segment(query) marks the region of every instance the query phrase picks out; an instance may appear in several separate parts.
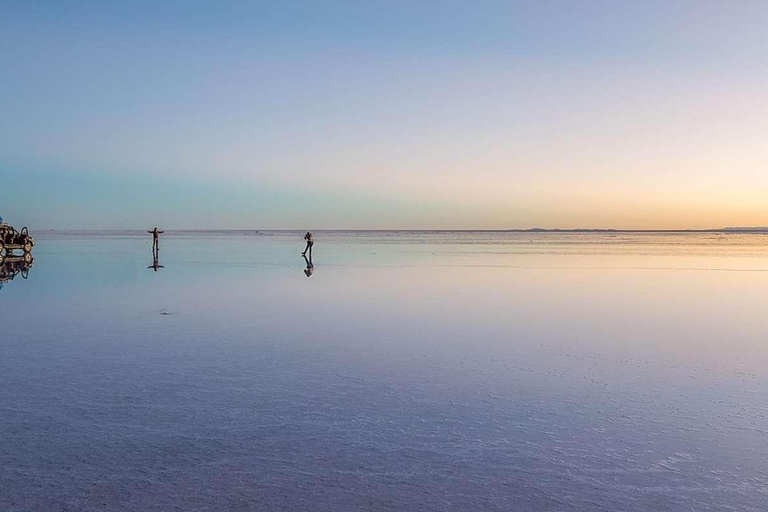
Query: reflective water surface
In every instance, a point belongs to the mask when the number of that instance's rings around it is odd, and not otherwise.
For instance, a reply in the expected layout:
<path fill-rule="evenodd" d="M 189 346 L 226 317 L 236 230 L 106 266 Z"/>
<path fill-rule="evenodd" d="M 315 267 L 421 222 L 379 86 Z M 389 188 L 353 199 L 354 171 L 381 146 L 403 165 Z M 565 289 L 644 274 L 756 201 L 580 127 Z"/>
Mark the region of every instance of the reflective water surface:
<path fill-rule="evenodd" d="M 34 267 L 3 283 L 0 298 L 0 511 L 310 510 L 537 511 L 765 511 L 768 500 L 768 236 L 756 234 L 317 233 L 312 262 L 301 257 L 303 232 L 165 233 L 155 258 L 146 233 L 72 233 L 35 233 Z"/>

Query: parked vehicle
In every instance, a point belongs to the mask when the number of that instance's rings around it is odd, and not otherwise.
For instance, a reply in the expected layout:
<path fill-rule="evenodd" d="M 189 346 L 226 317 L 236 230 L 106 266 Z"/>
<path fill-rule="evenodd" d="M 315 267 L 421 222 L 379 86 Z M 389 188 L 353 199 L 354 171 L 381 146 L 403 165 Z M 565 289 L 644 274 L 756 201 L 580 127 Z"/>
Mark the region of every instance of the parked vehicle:
<path fill-rule="evenodd" d="M 13 256 L 13 250 L 21 250 L 26 254 L 30 253 L 35 244 L 34 238 L 30 236 L 27 227 L 22 228 L 20 232 L 16 230 L 13 226 L 4 223 L 0 223 L 0 265 L 4 259 Z"/>

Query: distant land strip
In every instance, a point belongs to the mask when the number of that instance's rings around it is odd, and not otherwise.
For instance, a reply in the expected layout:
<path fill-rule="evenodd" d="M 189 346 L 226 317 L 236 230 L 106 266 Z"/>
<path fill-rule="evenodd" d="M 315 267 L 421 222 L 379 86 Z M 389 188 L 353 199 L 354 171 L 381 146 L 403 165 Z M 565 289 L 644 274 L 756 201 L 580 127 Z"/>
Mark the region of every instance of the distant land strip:
<path fill-rule="evenodd" d="M 726 234 L 768 234 L 768 227 L 726 227 L 724 228 L 702 229 L 624 229 L 602 228 L 523 228 L 501 229 L 315 229 L 314 232 L 394 233 L 567 233 L 598 233 L 614 234 L 629 233 L 703 233 Z M 306 229 L 277 229 L 261 228 L 257 229 L 243 228 L 228 229 L 224 228 L 196 229 L 176 229 L 170 228 L 165 231 L 177 233 L 235 233 L 239 232 L 248 233 L 277 233 L 304 232 Z M 67 233 L 74 234 L 109 233 L 127 233 L 142 232 L 145 230 L 139 229 L 36 229 L 37 232 Z"/>

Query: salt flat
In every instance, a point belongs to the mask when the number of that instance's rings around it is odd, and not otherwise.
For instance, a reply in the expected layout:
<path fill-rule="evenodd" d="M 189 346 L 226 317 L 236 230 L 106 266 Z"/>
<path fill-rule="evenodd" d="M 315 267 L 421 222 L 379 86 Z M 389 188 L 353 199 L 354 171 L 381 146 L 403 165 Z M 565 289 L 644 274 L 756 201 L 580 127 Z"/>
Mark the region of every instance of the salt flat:
<path fill-rule="evenodd" d="M 149 238 L 137 232 L 36 233 L 35 263 L 26 280 L 18 276 L 0 291 L 0 510 L 19 511 L 309 510 L 540 511 L 764 511 L 768 503 L 768 314 L 768 236 L 757 234 L 558 234 L 504 233 L 316 232 L 312 273 L 301 256 L 303 232 L 169 232 L 161 239 L 159 269 L 154 271 Z"/>

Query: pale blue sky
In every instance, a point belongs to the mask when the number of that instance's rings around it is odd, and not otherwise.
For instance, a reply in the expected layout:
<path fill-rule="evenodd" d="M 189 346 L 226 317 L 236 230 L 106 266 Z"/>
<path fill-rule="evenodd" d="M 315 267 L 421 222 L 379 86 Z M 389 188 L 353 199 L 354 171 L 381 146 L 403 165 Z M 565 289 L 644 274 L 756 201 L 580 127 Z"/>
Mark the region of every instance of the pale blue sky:
<path fill-rule="evenodd" d="M 315 2 L 79 2 L 58 1 L 0 3 L 0 214 L 11 222 L 43 228 L 137 228 L 156 224 L 170 228 L 478 228 L 549 227 L 688 228 L 768 223 L 768 150 L 764 141 L 768 128 L 768 3 L 743 1 Z"/>

